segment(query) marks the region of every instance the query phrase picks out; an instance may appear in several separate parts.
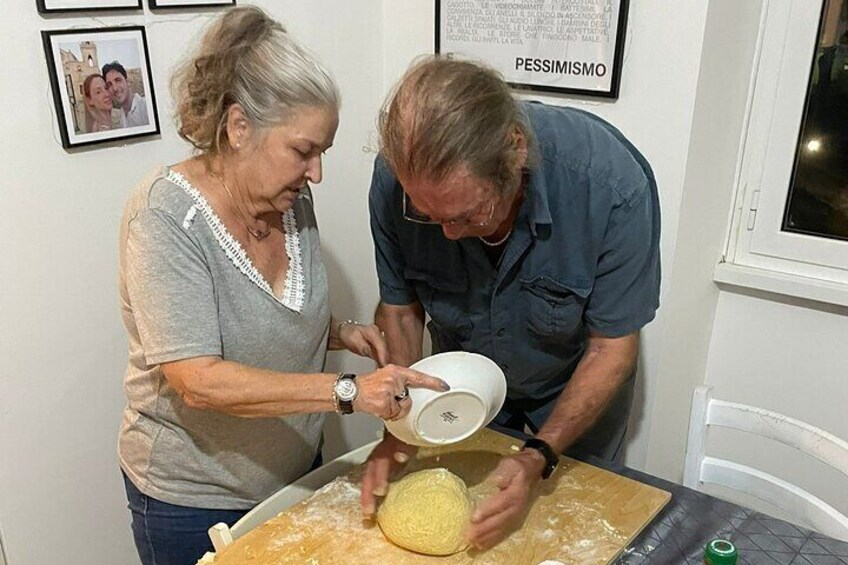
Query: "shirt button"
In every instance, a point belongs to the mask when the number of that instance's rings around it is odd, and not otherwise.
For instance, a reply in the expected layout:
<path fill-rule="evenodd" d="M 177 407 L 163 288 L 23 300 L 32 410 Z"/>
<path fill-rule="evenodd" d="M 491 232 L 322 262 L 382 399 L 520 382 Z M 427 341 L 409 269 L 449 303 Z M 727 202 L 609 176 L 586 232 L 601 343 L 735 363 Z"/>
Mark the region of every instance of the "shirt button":
<path fill-rule="evenodd" d="M 500 337 L 504 336 L 506 332 L 504 328 L 501 328 L 497 330 L 496 334 L 499 338 Z"/>

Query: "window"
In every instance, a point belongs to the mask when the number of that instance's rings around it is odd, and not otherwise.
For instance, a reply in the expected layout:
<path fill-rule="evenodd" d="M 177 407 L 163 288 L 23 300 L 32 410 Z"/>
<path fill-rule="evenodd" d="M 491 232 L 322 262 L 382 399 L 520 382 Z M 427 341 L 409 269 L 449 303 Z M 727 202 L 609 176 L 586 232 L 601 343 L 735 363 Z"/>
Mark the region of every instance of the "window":
<path fill-rule="evenodd" d="M 728 262 L 848 285 L 848 12 L 848 0 L 766 0 L 755 61 L 747 129 L 739 173 L 739 189 L 728 250 Z"/>

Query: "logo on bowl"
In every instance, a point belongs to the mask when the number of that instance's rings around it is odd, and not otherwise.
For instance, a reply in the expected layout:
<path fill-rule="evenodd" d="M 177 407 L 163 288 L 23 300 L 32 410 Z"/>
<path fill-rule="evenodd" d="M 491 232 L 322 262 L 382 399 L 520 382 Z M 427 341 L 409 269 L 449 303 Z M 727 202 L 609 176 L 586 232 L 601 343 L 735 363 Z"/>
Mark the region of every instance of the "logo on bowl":
<path fill-rule="evenodd" d="M 440 414 L 440 415 L 443 421 L 449 424 L 450 424 L 459 419 L 459 416 L 455 415 L 452 411 L 447 411 Z"/>

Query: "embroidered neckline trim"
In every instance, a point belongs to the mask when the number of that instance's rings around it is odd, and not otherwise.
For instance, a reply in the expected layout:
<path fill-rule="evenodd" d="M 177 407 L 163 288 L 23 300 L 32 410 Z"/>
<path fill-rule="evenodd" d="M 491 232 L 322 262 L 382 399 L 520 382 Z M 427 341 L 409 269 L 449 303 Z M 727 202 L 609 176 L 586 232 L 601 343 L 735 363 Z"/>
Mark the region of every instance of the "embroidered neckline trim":
<path fill-rule="evenodd" d="M 289 258 L 289 263 L 282 298 L 277 298 L 263 275 L 258 271 L 241 245 L 232 235 L 201 193 L 180 173 L 169 169 L 167 178 L 186 192 L 195 202 L 213 233 L 219 245 L 233 264 L 258 287 L 284 306 L 300 314 L 305 300 L 305 278 L 303 272 L 300 241 L 296 218 L 293 208 L 282 214 L 282 219 L 285 235 L 285 250 Z"/>

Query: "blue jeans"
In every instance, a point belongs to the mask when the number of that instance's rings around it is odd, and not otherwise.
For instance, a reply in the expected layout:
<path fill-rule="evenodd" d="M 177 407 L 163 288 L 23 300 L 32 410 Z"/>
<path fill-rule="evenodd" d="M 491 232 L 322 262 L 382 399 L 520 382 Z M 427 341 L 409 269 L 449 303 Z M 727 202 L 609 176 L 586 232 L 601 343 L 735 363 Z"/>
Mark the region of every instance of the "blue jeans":
<path fill-rule="evenodd" d="M 220 510 L 196 508 L 169 504 L 150 497 L 139 491 L 122 471 L 130 510 L 132 515 L 132 529 L 135 543 L 142 565 L 194 565 L 208 551 L 214 551 L 207 530 L 216 523 L 223 522 L 231 526 L 245 514 L 248 510 Z"/>

